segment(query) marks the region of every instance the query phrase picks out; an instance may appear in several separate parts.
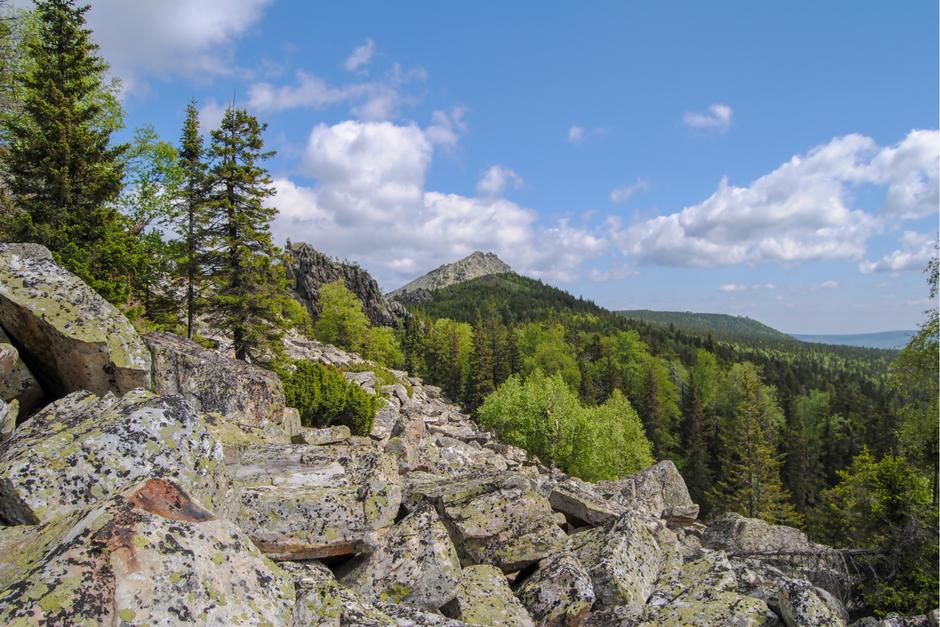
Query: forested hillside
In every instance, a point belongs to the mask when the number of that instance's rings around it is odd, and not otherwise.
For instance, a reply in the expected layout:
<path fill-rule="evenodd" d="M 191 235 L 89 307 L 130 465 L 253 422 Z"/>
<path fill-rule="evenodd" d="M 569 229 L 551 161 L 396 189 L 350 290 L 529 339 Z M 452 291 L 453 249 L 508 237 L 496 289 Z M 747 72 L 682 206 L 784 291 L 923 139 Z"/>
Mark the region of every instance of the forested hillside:
<path fill-rule="evenodd" d="M 643 310 L 624 310 L 616 312 L 626 317 L 662 326 L 673 326 L 690 333 L 709 335 L 721 339 L 738 339 L 792 342 L 792 337 L 769 326 L 748 317 L 722 314 Z"/>

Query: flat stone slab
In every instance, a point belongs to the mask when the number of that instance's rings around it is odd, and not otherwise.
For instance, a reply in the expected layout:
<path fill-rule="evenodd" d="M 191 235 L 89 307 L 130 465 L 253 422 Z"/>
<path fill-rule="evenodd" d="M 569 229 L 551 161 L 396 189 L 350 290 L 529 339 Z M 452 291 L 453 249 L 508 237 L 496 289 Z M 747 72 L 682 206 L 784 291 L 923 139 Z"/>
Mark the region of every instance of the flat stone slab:
<path fill-rule="evenodd" d="M 329 446 L 289 445 L 250 446 L 243 449 L 234 484 L 240 489 L 240 506 L 236 520 L 271 559 L 278 560 L 308 559 L 350 554 L 374 548 L 382 530 L 392 526 L 401 502 L 401 492 L 396 459 L 367 438 L 353 437 L 347 441 Z"/>
<path fill-rule="evenodd" d="M 593 526 L 604 524 L 617 518 L 627 511 L 626 507 L 616 502 L 605 499 L 594 489 L 593 485 L 572 477 L 552 487 L 549 498 L 552 508 Z"/>

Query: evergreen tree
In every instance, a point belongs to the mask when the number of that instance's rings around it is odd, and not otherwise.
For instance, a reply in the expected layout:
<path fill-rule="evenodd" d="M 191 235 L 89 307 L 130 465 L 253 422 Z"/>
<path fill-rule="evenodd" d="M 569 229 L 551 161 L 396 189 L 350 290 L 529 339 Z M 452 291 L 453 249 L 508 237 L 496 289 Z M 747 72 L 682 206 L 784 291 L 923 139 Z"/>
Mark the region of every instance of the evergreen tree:
<path fill-rule="evenodd" d="M 495 359 L 493 347 L 493 340 L 490 334 L 490 330 L 479 318 L 473 332 L 473 349 L 467 386 L 466 403 L 468 410 L 473 411 L 482 403 L 485 398 L 496 389 L 496 383 L 494 379 Z"/>
<path fill-rule="evenodd" d="M 36 3 L 37 33 L 26 40 L 26 63 L 29 69 L 19 75 L 23 97 L 20 114 L 7 120 L 9 186 L 15 208 L 8 228 L 12 240 L 38 242 L 48 247 L 60 263 L 80 276 L 110 300 L 125 300 L 129 294 L 128 277 L 140 261 L 141 251 L 114 204 L 122 186 L 124 145 L 110 146 L 110 134 L 120 123 L 120 110 L 111 87 L 102 81 L 108 65 L 97 54 L 98 48 L 84 22 L 89 6 L 76 7 L 72 0 L 40 0 Z"/>
<path fill-rule="evenodd" d="M 197 311 L 197 298 L 198 284 L 201 273 L 201 256 L 204 250 L 203 234 L 207 226 L 206 203 L 207 198 L 205 152 L 203 141 L 199 128 L 198 111 L 195 100 L 191 100 L 187 107 L 180 145 L 179 156 L 179 167 L 181 171 L 182 181 L 179 198 L 181 202 L 177 230 L 181 236 L 183 245 L 180 266 L 180 271 L 186 282 L 186 318 L 187 338 L 192 339 L 194 332 L 194 322 Z"/>
<path fill-rule="evenodd" d="M 270 234 L 270 223 L 277 213 L 276 208 L 265 205 L 264 200 L 275 193 L 268 174 L 260 163 L 274 154 L 263 150 L 262 133 L 266 127 L 245 111 L 229 107 L 224 116 L 220 128 L 212 132 L 212 139 L 208 154 L 212 163 L 208 178 L 210 193 L 207 209 L 210 215 L 206 234 L 211 254 L 207 257 L 211 284 L 207 309 L 214 323 L 232 335 L 235 358 L 243 360 L 272 359 L 279 351 L 287 304 L 286 278 Z"/>

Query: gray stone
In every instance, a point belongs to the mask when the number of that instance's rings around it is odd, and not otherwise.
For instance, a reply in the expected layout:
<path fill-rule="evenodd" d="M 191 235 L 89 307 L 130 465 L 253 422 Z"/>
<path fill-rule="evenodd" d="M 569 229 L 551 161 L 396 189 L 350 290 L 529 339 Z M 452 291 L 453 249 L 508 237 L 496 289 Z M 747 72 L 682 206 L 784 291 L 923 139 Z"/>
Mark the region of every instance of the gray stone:
<path fill-rule="evenodd" d="M 347 440 L 352 436 L 349 427 L 344 425 L 339 425 L 318 429 L 314 429 L 305 427 L 301 427 L 298 432 L 292 435 L 291 442 L 295 444 L 322 445 L 339 443 Z"/>
<path fill-rule="evenodd" d="M 390 601 L 427 610 L 436 610 L 453 599 L 457 593 L 461 570 L 459 560 L 446 528 L 433 508 L 427 506 L 409 514 L 384 535 L 370 554 L 362 558 L 342 580 L 343 584 L 352 589 L 367 601 Z"/>
<path fill-rule="evenodd" d="M 8 402 L 17 401 L 19 420 L 23 419 L 41 406 L 45 394 L 39 382 L 16 351 L 16 358 L 12 364 L 9 363 L 10 349 L 15 350 L 9 343 L 9 338 L 0 327 L 0 343 L 6 344 L 6 363 L 0 367 L 0 399 Z M 5 370 L 5 374 L 1 373 Z"/>
<path fill-rule="evenodd" d="M 401 489 L 395 458 L 366 438 L 354 437 L 345 442 L 328 446 L 293 445 L 249 446 L 243 451 L 235 482 L 240 489 L 241 504 L 236 521 L 269 557 L 278 560 L 308 559 L 350 554 L 374 548 L 381 530 L 393 525 L 401 500 Z"/>
<path fill-rule="evenodd" d="M 0 444 L 4 443 L 11 438 L 16 427 L 19 405 L 17 400 L 13 400 L 9 402 L 0 399 Z"/>
<path fill-rule="evenodd" d="M 653 592 L 663 561 L 663 556 L 656 540 L 642 521 L 630 512 L 604 526 L 571 535 L 568 540 L 568 549 L 587 570 L 591 578 L 598 603 L 602 606 L 612 607 L 621 605 L 642 607 Z"/>
<path fill-rule="evenodd" d="M 0 244 L 0 323 L 32 363 L 42 364 L 44 369 L 41 375 L 53 394 L 60 395 L 83 389 L 99 394 L 113 392 L 121 394 L 135 388 L 150 386 L 150 355 L 131 323 L 112 305 L 103 299 L 76 276 L 57 265 L 46 248 L 33 244 Z"/>
<path fill-rule="evenodd" d="M 537 626 L 577 627 L 584 620 L 595 601 L 595 597 L 590 576 L 577 559 L 568 553 L 563 552 L 546 559 L 541 562 L 537 571 L 523 582 L 516 591 L 517 596 Z"/>
<path fill-rule="evenodd" d="M 500 569 L 487 565 L 474 565 L 463 568 L 455 599 L 444 609 L 447 615 L 465 622 L 478 625 L 499 625 L 523 627 L 532 627 L 534 623 L 521 603 L 514 595 L 508 584 L 505 576 Z"/>
<path fill-rule="evenodd" d="M 117 493 L 146 477 L 170 477 L 199 499 L 214 508 L 221 505 L 228 483 L 224 470 L 222 446 L 209 433 L 204 422 L 181 397 L 159 397 L 138 389 L 116 400 L 113 396 L 99 398 L 89 392 L 75 392 L 47 406 L 19 426 L 0 454 L 0 521 L 6 524 L 31 524 L 53 520 Z"/>
<path fill-rule="evenodd" d="M 627 510 L 624 506 L 604 498 L 594 489 L 593 485 L 573 477 L 553 486 L 549 495 L 549 500 L 553 508 L 588 524 L 594 526 L 606 523 L 617 518 Z"/>
<path fill-rule="evenodd" d="M 684 481 L 672 461 L 664 460 L 639 472 L 615 481 L 603 481 L 596 484 L 597 491 L 603 496 L 627 507 L 632 511 L 649 515 L 655 518 L 671 519 L 678 523 L 690 523 L 697 518 L 699 507 L 692 501 Z"/>
<path fill-rule="evenodd" d="M 7 554 L 0 558 L 0 624 L 106 625 L 141 624 L 288 625 L 294 602 L 293 583 L 261 554 L 233 523 L 215 517 L 170 480 L 150 479 L 52 524 L 36 527 L 0 529 L 0 547 L 9 529 L 19 544 L 14 563 L 5 563 Z"/>
<path fill-rule="evenodd" d="M 811 625 L 823 627 L 844 627 L 846 621 L 829 607 L 817 593 L 814 587 L 806 581 L 796 580 L 791 580 L 783 582 L 779 589 L 778 594 L 780 613 L 787 627 L 801 627 L 807 625 Z"/>
<path fill-rule="evenodd" d="M 414 510 L 423 502 L 431 502 L 449 527 L 464 564 L 491 564 L 508 573 L 532 564 L 557 551 L 564 544 L 566 536 L 557 524 L 547 500 L 535 493 L 526 477 L 514 472 L 476 473 L 454 477 L 444 477 L 414 472 L 409 475 L 406 485 L 406 505 Z"/>
<path fill-rule="evenodd" d="M 235 422 L 258 424 L 267 419 L 280 425 L 285 405 L 283 389 L 276 374 L 243 361 L 228 358 L 186 339 L 167 333 L 149 333 L 143 337 L 153 356 L 153 379 L 155 392 L 162 395 L 181 394 L 200 412 L 216 412 Z"/>

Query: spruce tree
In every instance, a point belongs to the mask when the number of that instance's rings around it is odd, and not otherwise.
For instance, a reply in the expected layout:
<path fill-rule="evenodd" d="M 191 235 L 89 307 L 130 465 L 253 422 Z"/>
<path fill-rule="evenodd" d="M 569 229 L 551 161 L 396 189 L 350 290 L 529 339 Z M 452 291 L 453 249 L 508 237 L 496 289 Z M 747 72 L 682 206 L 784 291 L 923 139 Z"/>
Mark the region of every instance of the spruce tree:
<path fill-rule="evenodd" d="M 112 300 L 122 300 L 128 297 L 129 278 L 140 251 L 114 204 L 122 186 L 124 145 L 110 146 L 110 135 L 121 115 L 109 87 L 102 81 L 108 65 L 97 55 L 98 48 L 84 22 L 89 6 L 77 6 L 70 0 L 40 0 L 36 3 L 37 35 L 26 40 L 26 63 L 29 69 L 20 74 L 23 98 L 21 113 L 8 121 L 8 183 L 15 208 L 9 228 L 13 240 L 38 242 L 50 248 L 57 260 Z"/>
<path fill-rule="evenodd" d="M 242 360 L 267 360 L 279 354 L 287 295 L 285 274 L 279 260 L 279 251 L 272 241 L 270 225 L 278 210 L 263 201 L 275 193 L 270 176 L 260 163 L 274 154 L 264 150 L 262 134 L 266 127 L 245 111 L 229 107 L 224 116 L 219 129 L 213 131 L 209 154 L 212 164 L 209 174 L 210 197 L 207 209 L 209 221 L 206 233 L 210 251 L 207 261 L 211 283 L 207 309 L 213 322 L 231 335 L 236 358 Z"/>
<path fill-rule="evenodd" d="M 203 236 L 207 225 L 206 199 L 207 201 L 205 151 L 202 137 L 199 131 L 198 109 L 195 100 L 191 100 L 187 107 L 180 145 L 179 156 L 179 164 L 182 174 L 181 205 L 179 231 L 183 240 L 183 252 L 180 264 L 180 270 L 186 282 L 186 316 L 187 338 L 192 339 L 194 332 L 194 321 L 197 309 L 197 285 L 201 272 L 200 257 L 204 249 Z"/>

